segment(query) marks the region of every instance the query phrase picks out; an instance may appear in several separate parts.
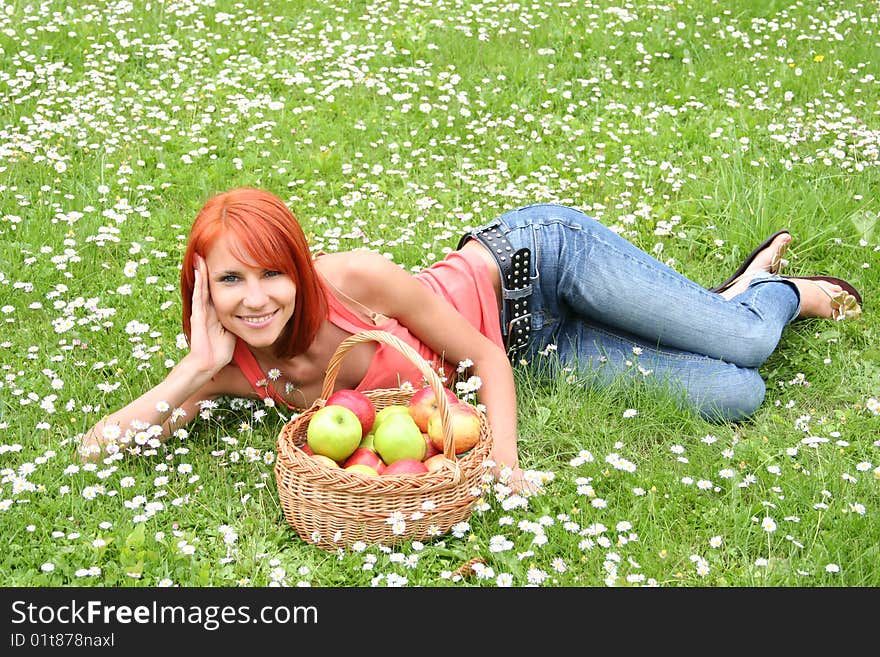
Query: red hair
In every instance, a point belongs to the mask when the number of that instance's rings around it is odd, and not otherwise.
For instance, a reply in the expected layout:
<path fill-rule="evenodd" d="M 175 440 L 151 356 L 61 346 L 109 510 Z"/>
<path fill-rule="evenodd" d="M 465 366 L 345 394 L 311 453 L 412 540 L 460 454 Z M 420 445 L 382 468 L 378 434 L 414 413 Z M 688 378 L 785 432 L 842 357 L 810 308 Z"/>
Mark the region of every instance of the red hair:
<path fill-rule="evenodd" d="M 244 264 L 254 264 L 267 269 L 281 272 L 290 277 L 297 289 L 296 307 L 292 316 L 279 337 L 275 350 L 277 357 L 288 358 L 305 352 L 313 340 L 322 321 L 327 317 L 327 303 L 325 293 L 317 275 L 304 233 L 292 212 L 279 198 L 267 191 L 243 187 L 215 195 L 206 202 L 197 215 L 191 228 L 181 270 L 181 290 L 183 310 L 183 327 L 187 340 L 191 339 L 192 294 L 194 287 L 195 254 L 204 258 L 221 237 L 229 236 L 239 252 L 233 254 Z"/>

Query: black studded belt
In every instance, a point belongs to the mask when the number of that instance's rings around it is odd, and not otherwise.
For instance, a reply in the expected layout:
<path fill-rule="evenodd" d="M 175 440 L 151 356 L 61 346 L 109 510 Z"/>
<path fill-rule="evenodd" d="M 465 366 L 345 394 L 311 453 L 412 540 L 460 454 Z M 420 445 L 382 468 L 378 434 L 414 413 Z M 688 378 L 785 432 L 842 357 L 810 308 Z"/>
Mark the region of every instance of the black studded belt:
<path fill-rule="evenodd" d="M 465 234 L 460 240 L 458 249 L 470 239 L 475 239 L 488 249 L 494 257 L 500 270 L 502 293 L 501 316 L 501 330 L 508 356 L 512 357 L 527 344 L 531 329 L 531 315 L 529 311 L 529 298 L 532 293 L 530 274 L 530 251 L 527 247 L 515 251 L 506 236 L 498 229 L 497 224 L 490 224 Z"/>

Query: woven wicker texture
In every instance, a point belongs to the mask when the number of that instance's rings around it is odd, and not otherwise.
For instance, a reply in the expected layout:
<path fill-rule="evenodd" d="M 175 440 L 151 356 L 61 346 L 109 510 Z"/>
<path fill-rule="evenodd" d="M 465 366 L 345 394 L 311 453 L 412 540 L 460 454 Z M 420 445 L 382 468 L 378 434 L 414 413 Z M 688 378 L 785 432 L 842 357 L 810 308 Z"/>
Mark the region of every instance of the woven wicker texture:
<path fill-rule="evenodd" d="M 319 399 L 303 413 L 285 424 L 278 437 L 275 473 L 280 501 L 286 520 L 303 540 L 329 551 L 347 547 L 356 541 L 392 545 L 408 540 L 420 540 L 447 533 L 453 525 L 469 517 L 478 494 L 485 469 L 483 464 L 492 451 L 492 437 L 486 416 L 480 411 L 480 437 L 478 443 L 465 454 L 455 456 L 450 411 L 440 378 L 412 348 L 389 333 L 382 331 L 363 331 L 343 340 L 330 360 Z M 418 368 L 434 390 L 441 416 L 444 439 L 444 467 L 431 472 L 415 475 L 366 475 L 323 465 L 298 448 L 306 442 L 308 422 L 333 391 L 337 374 L 346 353 L 354 346 L 369 341 L 383 342 L 397 349 Z M 365 391 L 378 411 L 393 404 L 407 404 L 415 391 L 393 388 Z"/>

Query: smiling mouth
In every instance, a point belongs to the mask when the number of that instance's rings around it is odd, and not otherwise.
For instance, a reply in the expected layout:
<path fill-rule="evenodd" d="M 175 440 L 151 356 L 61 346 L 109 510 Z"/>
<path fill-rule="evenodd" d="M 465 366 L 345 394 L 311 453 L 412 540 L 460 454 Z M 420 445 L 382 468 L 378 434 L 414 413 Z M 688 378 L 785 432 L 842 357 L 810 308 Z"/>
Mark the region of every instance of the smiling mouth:
<path fill-rule="evenodd" d="M 258 326 L 264 324 L 270 320 L 278 312 L 277 310 L 270 313 L 258 316 L 239 316 L 237 317 L 247 324 Z"/>

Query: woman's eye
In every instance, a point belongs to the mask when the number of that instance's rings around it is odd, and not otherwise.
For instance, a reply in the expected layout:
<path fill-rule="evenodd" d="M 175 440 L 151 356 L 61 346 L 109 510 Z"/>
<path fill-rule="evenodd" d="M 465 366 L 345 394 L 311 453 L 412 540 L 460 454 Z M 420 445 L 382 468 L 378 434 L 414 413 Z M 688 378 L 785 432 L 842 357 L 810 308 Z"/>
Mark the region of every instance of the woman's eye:
<path fill-rule="evenodd" d="M 282 272 L 272 270 L 268 270 L 265 275 L 268 277 L 271 277 L 278 276 L 282 275 Z"/>
<path fill-rule="evenodd" d="M 228 274 L 230 275 L 224 275 L 224 276 L 220 278 L 220 282 L 225 283 L 230 283 L 238 281 L 238 277 L 234 275 Z"/>

